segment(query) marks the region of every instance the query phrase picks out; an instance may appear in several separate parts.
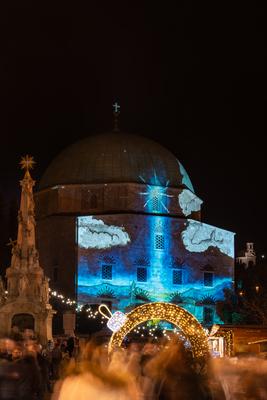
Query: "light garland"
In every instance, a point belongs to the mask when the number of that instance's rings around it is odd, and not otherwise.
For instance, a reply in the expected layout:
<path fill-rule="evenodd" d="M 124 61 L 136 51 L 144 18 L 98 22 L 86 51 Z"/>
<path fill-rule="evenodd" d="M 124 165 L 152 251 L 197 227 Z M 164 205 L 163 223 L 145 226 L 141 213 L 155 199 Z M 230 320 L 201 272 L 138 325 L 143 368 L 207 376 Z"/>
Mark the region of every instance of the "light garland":
<path fill-rule="evenodd" d="M 77 305 L 77 302 L 74 300 L 69 299 L 71 298 L 67 298 L 56 290 L 49 289 L 50 295 L 50 296 L 55 298 L 61 301 L 61 303 L 67 305 L 72 306 L 76 306 L 75 311 L 78 313 L 85 311 L 88 313 L 88 318 L 92 319 L 96 319 L 100 312 L 92 310 L 91 306 L 90 308 L 89 306 L 86 310 L 82 310 L 83 306 L 84 305 Z"/>
<path fill-rule="evenodd" d="M 140 324 L 157 319 L 164 320 L 173 324 L 179 327 L 182 333 L 174 327 L 173 333 L 177 335 L 184 343 L 186 347 L 191 347 L 194 358 L 203 356 L 209 352 L 207 340 L 207 334 L 195 317 L 186 310 L 174 304 L 168 303 L 157 302 L 142 305 L 137 307 L 128 314 L 124 314 L 119 311 L 108 317 L 98 310 L 94 312 L 90 306 L 85 310 L 88 314 L 88 318 L 95 319 L 99 314 L 103 314 L 101 324 L 104 324 L 104 319 L 108 318 L 108 326 L 113 332 L 108 348 L 109 353 L 117 347 L 120 347 L 125 336 L 132 330 L 137 333 L 140 333 Z M 76 305 L 75 309 L 78 313 L 82 311 L 83 305 L 76 306 L 77 302 L 66 297 L 57 291 L 49 288 L 50 296 L 58 299 L 63 304 L 71 306 Z M 223 336 L 226 340 L 227 353 L 230 355 L 232 353 L 233 341 L 233 335 L 231 330 L 226 332 L 220 332 L 219 336 Z M 159 338 L 153 334 L 158 329 L 158 324 L 153 328 L 149 328 L 148 335 L 155 339 Z M 168 340 L 172 340 L 164 328 L 162 332 L 164 337 Z M 144 333 L 141 333 L 141 337 L 144 337 Z M 6 296 L 9 291 L 5 291 Z M 146 329 L 143 325 L 142 330 Z"/>
<path fill-rule="evenodd" d="M 187 340 L 186 336 L 184 336 L 180 330 L 175 327 L 174 329 L 165 329 L 167 328 L 162 329 L 161 327 L 157 325 L 156 324 L 154 328 L 149 328 L 149 323 L 148 325 L 148 320 L 146 326 L 139 325 L 133 329 L 133 332 L 138 334 L 142 337 L 148 336 L 156 340 L 161 338 L 162 337 L 166 338 L 169 342 L 171 339 L 171 337 L 176 336 L 183 342 L 184 346 L 188 348 L 189 346 L 191 349 L 191 343 Z M 159 334 L 159 336 L 153 334 L 157 331 Z"/>
<path fill-rule="evenodd" d="M 176 305 L 170 303 L 156 302 L 154 303 L 145 304 L 136 308 L 126 315 L 127 319 L 126 321 L 117 332 L 114 332 L 110 340 L 108 348 L 109 353 L 117 347 L 120 347 L 126 335 L 133 330 L 139 325 L 151 319 L 160 319 L 172 323 L 180 328 L 184 337 L 191 343 L 192 352 L 194 357 L 202 357 L 209 353 L 207 338 L 204 330 L 201 325 L 193 315 L 186 310 Z"/>
<path fill-rule="evenodd" d="M 77 305 L 76 307 L 77 302 L 76 301 L 66 297 L 57 291 L 50 288 L 49 289 L 49 293 L 50 297 L 53 297 L 60 301 L 63 304 L 71 306 L 76 306 L 75 310 L 77 313 L 82 312 L 83 305 Z M 99 312 L 97 311 L 92 310 L 92 309 L 93 308 L 89 307 L 85 310 L 88 314 L 88 318 L 92 319 L 96 319 L 96 318 L 99 314 Z M 9 291 L 5 290 L 5 295 L 7 295 L 3 298 L 7 299 L 8 292 Z M 105 318 L 101 317 L 102 320 Z M 102 324 L 105 322 L 101 321 Z"/>

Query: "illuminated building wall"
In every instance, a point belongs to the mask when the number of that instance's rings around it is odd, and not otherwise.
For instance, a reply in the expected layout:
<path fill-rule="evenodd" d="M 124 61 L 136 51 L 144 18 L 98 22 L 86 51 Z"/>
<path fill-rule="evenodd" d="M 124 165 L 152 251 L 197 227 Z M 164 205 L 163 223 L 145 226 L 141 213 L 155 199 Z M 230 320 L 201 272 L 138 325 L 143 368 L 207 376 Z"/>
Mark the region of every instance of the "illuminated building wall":
<path fill-rule="evenodd" d="M 122 133 L 111 132 L 88 137 L 66 148 L 51 163 L 40 182 L 39 191 L 35 194 L 37 225 L 37 236 L 41 262 L 53 288 L 72 298 L 77 293 L 79 303 L 97 303 L 110 301 L 114 310 L 118 309 L 122 311 L 144 302 L 162 300 L 177 303 L 195 314 L 199 321 L 205 323 L 220 322 L 214 313 L 215 302 L 223 297 L 223 288 L 232 286 L 234 263 L 234 234 L 200 222 L 202 201 L 195 193 L 190 179 L 184 167 L 171 152 L 148 138 Z"/>
<path fill-rule="evenodd" d="M 141 215 L 124 214 L 120 215 L 85 216 L 77 218 L 78 240 L 78 299 L 81 304 L 102 302 L 104 298 L 112 302 L 113 309 L 125 310 L 129 306 L 149 301 L 168 301 L 178 303 L 190 311 L 202 322 L 221 322 L 214 312 L 216 300 L 223 299 L 223 289 L 232 286 L 233 277 L 234 237 L 233 233 L 190 219 L 174 218 L 170 216 L 154 215 Z M 146 207 L 153 207 L 152 200 Z"/>

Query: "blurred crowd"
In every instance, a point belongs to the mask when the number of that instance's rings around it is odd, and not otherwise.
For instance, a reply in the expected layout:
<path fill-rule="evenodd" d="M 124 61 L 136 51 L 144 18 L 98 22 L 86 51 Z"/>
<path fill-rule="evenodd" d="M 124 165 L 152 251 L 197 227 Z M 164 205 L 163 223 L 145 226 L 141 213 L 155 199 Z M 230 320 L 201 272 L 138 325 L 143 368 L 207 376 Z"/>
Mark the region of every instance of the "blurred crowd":
<path fill-rule="evenodd" d="M 171 342 L 144 343 L 130 342 L 127 347 L 118 349 L 108 356 L 107 345 L 93 340 L 86 342 L 81 342 L 75 337 L 63 338 L 48 342 L 46 347 L 42 347 L 34 337 L 25 337 L 18 340 L 8 338 L 0 339 L 0 400 L 135 400 L 238 400 L 267 399 L 267 361 L 258 357 L 193 359 L 190 349 L 184 347 L 183 343 L 174 338 Z"/>

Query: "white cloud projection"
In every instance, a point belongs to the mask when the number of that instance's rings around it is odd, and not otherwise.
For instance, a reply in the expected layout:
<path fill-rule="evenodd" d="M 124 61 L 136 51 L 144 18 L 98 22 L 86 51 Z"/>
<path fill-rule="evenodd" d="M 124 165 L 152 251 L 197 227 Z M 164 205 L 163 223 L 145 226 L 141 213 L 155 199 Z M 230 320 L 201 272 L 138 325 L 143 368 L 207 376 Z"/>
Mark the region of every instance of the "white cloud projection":
<path fill-rule="evenodd" d="M 188 219 L 188 223 L 189 223 L 185 230 L 182 232 L 182 236 L 183 242 L 187 250 L 191 252 L 203 252 L 210 247 L 216 247 L 223 253 L 233 258 L 234 256 L 234 233 L 232 232 L 221 229 L 202 223 Z"/>
<path fill-rule="evenodd" d="M 78 241 L 80 247 L 87 249 L 91 248 L 96 249 L 105 249 L 110 248 L 116 246 L 124 246 L 128 244 L 131 240 L 128 234 L 123 227 L 120 227 L 111 225 L 107 225 L 101 220 L 96 219 L 91 216 L 88 216 L 79 218 Z"/>
<path fill-rule="evenodd" d="M 192 212 L 196 211 L 200 211 L 203 201 L 200 199 L 193 193 L 189 190 L 185 189 L 179 194 L 178 198 L 179 204 L 182 210 L 184 215 L 187 216 L 191 214 Z"/>

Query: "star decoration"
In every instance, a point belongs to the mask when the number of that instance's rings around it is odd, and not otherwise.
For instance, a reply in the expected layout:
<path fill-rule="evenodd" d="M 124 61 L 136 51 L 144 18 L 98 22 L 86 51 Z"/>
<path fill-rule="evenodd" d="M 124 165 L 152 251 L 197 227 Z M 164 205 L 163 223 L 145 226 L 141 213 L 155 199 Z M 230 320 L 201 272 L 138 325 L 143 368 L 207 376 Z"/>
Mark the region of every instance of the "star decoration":
<path fill-rule="evenodd" d="M 166 198 L 170 198 L 174 196 L 166 193 L 168 188 L 169 181 L 168 180 L 165 187 L 161 185 L 159 180 L 155 171 L 154 172 L 154 179 L 156 185 L 157 183 L 157 186 L 153 186 L 149 184 L 146 183 L 145 179 L 141 176 L 138 177 L 146 184 L 147 188 L 146 192 L 140 192 L 140 195 L 147 196 L 147 200 L 144 204 L 144 208 L 151 205 L 153 209 L 153 201 L 158 198 L 159 203 L 165 211 L 169 213 L 169 211 L 165 204 L 165 202 Z"/>
<path fill-rule="evenodd" d="M 25 169 L 27 171 L 31 169 L 33 169 L 35 162 L 32 156 L 26 155 L 26 156 L 21 158 L 20 165 L 21 165 L 21 169 Z"/>

